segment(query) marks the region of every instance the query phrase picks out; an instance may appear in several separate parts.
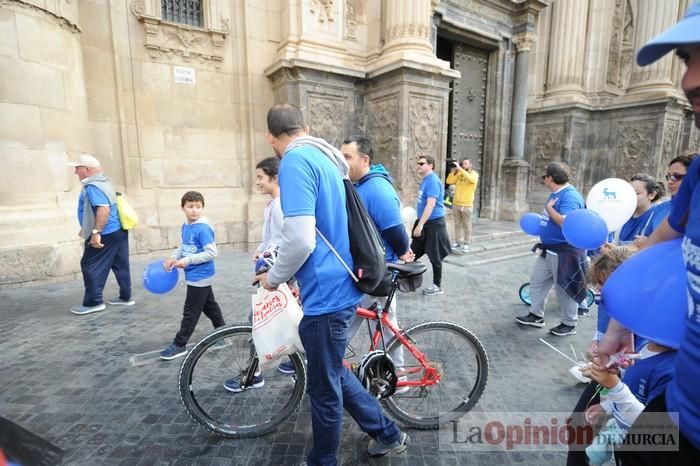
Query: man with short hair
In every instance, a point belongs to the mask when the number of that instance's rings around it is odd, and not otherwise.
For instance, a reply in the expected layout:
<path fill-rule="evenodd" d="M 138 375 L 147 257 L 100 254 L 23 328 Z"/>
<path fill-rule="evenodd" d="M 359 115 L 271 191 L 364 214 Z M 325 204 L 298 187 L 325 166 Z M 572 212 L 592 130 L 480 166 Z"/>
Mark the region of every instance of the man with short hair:
<path fill-rule="evenodd" d="M 441 287 L 442 269 L 442 262 L 450 253 L 450 243 L 445 221 L 444 198 L 444 186 L 441 180 L 434 172 L 435 162 L 434 158 L 430 156 L 421 156 L 417 162 L 417 172 L 422 179 L 419 189 L 417 200 L 417 218 L 412 233 L 413 240 L 411 246 L 417 260 L 425 254 L 427 254 L 431 262 L 433 274 L 433 285 L 423 290 L 423 294 L 429 296 L 439 295 L 444 293 Z"/>
<path fill-rule="evenodd" d="M 374 153 L 370 140 L 363 136 L 352 136 L 344 140 L 340 149 L 349 167 L 349 176 L 382 238 L 385 249 L 387 263 L 394 263 L 399 260 L 408 261 L 413 261 L 413 254 L 409 247 L 409 239 L 401 215 L 401 207 L 399 198 L 388 172 L 382 164 L 373 164 Z M 386 298 L 364 295 L 360 305 L 365 309 L 378 301 L 383 308 Z M 390 303 L 389 318 L 391 322 L 397 325 L 397 294 Z M 397 368 L 404 366 L 403 355 L 403 349 L 399 348 L 391 357 Z M 349 331 L 350 340 L 354 336 L 363 320 L 355 317 Z M 404 393 L 409 387 L 398 388 L 395 393 Z"/>
<path fill-rule="evenodd" d="M 345 189 L 342 177 L 347 176 L 348 167 L 342 154 L 323 139 L 308 136 L 308 129 L 299 110 L 290 104 L 277 104 L 267 114 L 268 140 L 280 158 L 279 181 L 284 218 L 278 257 L 269 272 L 255 277 L 267 289 L 273 289 L 295 276 L 299 282 L 304 314 L 299 326 L 299 333 L 308 361 L 307 386 L 311 407 L 314 444 L 307 457 L 308 465 L 335 465 L 340 439 L 344 407 L 371 438 L 367 451 L 370 456 L 404 452 L 410 439 L 382 411 L 378 401 L 367 392 L 357 378 L 343 365 L 348 329 L 362 295 L 345 268 L 316 232 L 320 232 L 336 250 L 346 264 L 352 267 L 349 240 Z"/>
<path fill-rule="evenodd" d="M 516 317 L 516 323 L 526 326 L 545 327 L 544 314 L 548 292 L 554 284 L 560 308 L 560 324 L 550 329 L 550 333 L 556 336 L 575 335 L 578 316 L 578 304 L 586 297 L 585 268 L 585 251 L 576 248 L 568 243 L 563 234 L 562 227 L 566 214 L 585 207 L 582 196 L 570 183 L 570 174 L 568 166 L 561 162 L 552 162 L 547 165 L 542 180 L 551 193 L 546 201 L 540 224 L 540 241 L 533 250 L 539 251 L 531 274 L 530 285 L 531 308 L 528 315 Z"/>
<path fill-rule="evenodd" d="M 466 158 L 459 163 L 452 161 L 452 168 L 446 180 L 446 184 L 455 186 L 452 211 L 455 225 L 455 242 L 451 248 L 464 253 L 468 252 L 471 239 L 473 206 L 479 175 L 473 168 L 470 160 Z"/>
<path fill-rule="evenodd" d="M 77 215 L 81 227 L 80 236 L 85 240 L 81 266 L 85 289 L 82 306 L 72 306 L 71 312 L 80 316 L 104 310 L 103 291 L 110 270 L 113 271 L 119 286 L 119 296 L 109 301 L 109 305 L 122 306 L 131 306 L 136 303 L 131 298 L 131 286 L 128 241 L 128 231 L 123 229 L 118 216 L 115 191 L 110 182 L 103 173 L 99 160 L 89 154 L 84 154 L 67 164 L 73 168 L 83 186 L 78 200 Z"/>

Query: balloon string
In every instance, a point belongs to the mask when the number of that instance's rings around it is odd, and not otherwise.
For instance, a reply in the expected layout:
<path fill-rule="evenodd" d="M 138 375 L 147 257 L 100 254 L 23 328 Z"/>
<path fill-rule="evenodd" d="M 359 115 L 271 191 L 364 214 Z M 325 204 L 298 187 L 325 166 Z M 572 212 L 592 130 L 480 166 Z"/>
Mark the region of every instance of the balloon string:
<path fill-rule="evenodd" d="M 539 338 L 539 342 L 540 341 L 570 361 L 577 365 L 578 366 L 583 368 L 584 364 L 571 358 L 567 355 L 552 345 L 541 338 Z"/>

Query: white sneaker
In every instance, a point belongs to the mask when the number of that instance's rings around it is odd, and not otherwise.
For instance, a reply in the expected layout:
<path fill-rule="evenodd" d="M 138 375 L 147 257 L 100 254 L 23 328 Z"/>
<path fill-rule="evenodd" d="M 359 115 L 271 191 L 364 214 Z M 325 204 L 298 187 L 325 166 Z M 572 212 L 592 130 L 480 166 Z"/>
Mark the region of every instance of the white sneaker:
<path fill-rule="evenodd" d="M 463 253 L 467 253 L 469 250 L 469 245 L 466 244 L 462 246 L 461 250 Z"/>
<path fill-rule="evenodd" d="M 444 292 L 441 288 L 434 284 L 429 287 L 425 289 L 423 289 L 423 294 L 427 296 L 438 295 L 443 294 Z"/>
<path fill-rule="evenodd" d="M 461 247 L 460 243 L 456 242 L 452 244 L 451 248 L 454 249 L 459 249 Z"/>
<path fill-rule="evenodd" d="M 122 299 L 118 297 L 107 301 L 109 302 L 107 303 L 114 306 L 131 306 L 135 305 L 135 301 L 132 299 L 126 300 L 122 300 Z"/>
<path fill-rule="evenodd" d="M 106 308 L 104 303 L 92 306 L 93 307 L 80 305 L 81 306 L 74 306 L 70 309 L 72 313 L 79 315 L 84 315 L 102 311 Z"/>
<path fill-rule="evenodd" d="M 411 387 L 409 386 L 400 386 L 402 387 L 397 387 L 394 392 L 394 395 L 398 395 L 403 394 L 409 391 Z M 402 377 L 398 377 L 398 381 L 404 382 L 407 381 L 407 376 L 400 376 Z"/>

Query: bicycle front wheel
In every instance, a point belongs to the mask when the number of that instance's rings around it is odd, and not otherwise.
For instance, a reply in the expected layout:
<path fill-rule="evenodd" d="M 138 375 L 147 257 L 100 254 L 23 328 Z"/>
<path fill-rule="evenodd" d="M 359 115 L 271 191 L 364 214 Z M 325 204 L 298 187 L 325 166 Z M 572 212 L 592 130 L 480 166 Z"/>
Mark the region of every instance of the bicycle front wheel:
<path fill-rule="evenodd" d="M 428 322 L 411 327 L 403 332 L 406 337 L 426 358 L 430 367 L 435 368 L 441 377 L 440 382 L 433 385 L 413 386 L 405 393 L 395 395 L 382 401 L 387 411 L 398 421 L 405 425 L 421 429 L 436 429 L 441 425 L 459 419 L 476 404 L 486 387 L 488 375 L 488 358 L 483 346 L 476 336 L 464 327 L 448 322 Z M 409 381 L 420 381 L 426 370 L 395 336 L 388 345 L 388 354 L 393 354 L 399 348 L 403 349 L 404 365 L 395 367 L 398 377 L 405 377 Z"/>
<path fill-rule="evenodd" d="M 246 372 L 256 358 L 252 337 L 252 327 L 246 323 L 218 329 L 198 342 L 185 358 L 181 367 L 178 380 L 180 396 L 185 408 L 195 421 L 210 431 L 224 437 L 235 438 L 256 437 L 272 431 L 288 418 L 299 406 L 305 390 L 306 374 L 305 365 L 298 353 L 288 356 L 294 368 L 294 375 L 286 375 L 279 372 L 276 364 L 261 371 L 262 384 L 256 376 L 257 388 L 249 387 L 237 393 L 226 390 L 223 385 L 226 380 L 237 377 Z"/>

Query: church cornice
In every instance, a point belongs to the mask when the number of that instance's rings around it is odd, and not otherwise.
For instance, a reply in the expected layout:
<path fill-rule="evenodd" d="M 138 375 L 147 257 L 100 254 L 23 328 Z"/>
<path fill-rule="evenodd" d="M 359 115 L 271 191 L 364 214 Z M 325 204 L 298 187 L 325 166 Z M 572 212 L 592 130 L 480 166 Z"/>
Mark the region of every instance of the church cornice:
<path fill-rule="evenodd" d="M 59 12 L 55 12 L 35 4 L 30 1 L 18 0 L 0 0 L 0 6 L 12 8 L 13 7 L 32 11 L 43 16 L 56 24 L 62 28 L 76 34 L 81 33 L 82 31 L 78 24 L 67 17 L 60 14 L 60 8 L 61 0 L 58 1 L 56 5 Z M 69 5 L 73 0 L 62 0 L 62 1 Z"/>

